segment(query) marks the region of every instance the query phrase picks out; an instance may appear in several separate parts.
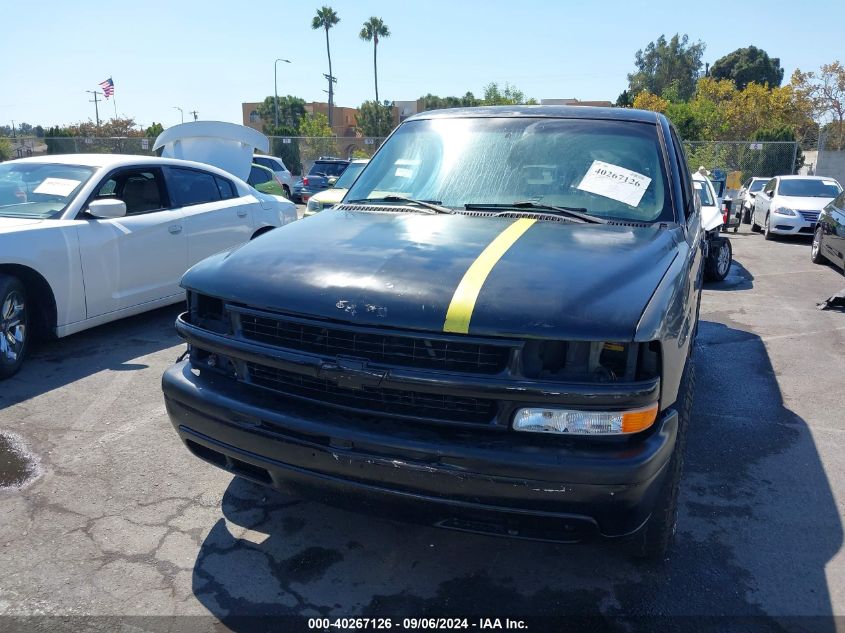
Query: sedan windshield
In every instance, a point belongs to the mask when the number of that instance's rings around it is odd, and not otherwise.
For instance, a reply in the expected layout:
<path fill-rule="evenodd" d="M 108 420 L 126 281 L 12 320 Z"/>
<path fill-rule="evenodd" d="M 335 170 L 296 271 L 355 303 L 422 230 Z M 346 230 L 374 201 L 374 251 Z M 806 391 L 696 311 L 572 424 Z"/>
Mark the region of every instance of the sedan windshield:
<path fill-rule="evenodd" d="M 560 207 L 578 208 L 598 217 L 644 221 L 673 218 L 656 125 L 635 122 L 581 119 L 556 119 L 531 117 L 423 119 L 404 123 L 383 146 L 351 188 L 346 200 L 377 200 L 396 196 L 432 202 L 460 210 L 467 204 L 500 207 L 527 201 Z"/>
<path fill-rule="evenodd" d="M 778 194 L 783 196 L 800 197 L 809 197 L 834 198 L 841 192 L 841 188 L 834 180 L 800 179 L 785 179 L 780 182 L 778 189 Z"/>
<path fill-rule="evenodd" d="M 751 183 L 748 189 L 751 192 L 757 192 L 763 189 L 768 180 L 762 179 L 760 180 L 756 180 Z"/>
<path fill-rule="evenodd" d="M 702 206 L 715 206 L 715 202 L 711 194 L 710 189 L 703 181 L 694 180 L 693 185 L 695 192 L 699 195 Z"/>
<path fill-rule="evenodd" d="M 348 167 L 343 172 L 334 185 L 335 188 L 339 188 L 348 189 L 353 184 L 364 167 L 366 163 L 350 163 Z"/>
<path fill-rule="evenodd" d="M 47 163 L 10 163 L 0 164 L 0 217 L 31 218 L 44 219 L 59 216 L 96 170 L 92 167 Z"/>

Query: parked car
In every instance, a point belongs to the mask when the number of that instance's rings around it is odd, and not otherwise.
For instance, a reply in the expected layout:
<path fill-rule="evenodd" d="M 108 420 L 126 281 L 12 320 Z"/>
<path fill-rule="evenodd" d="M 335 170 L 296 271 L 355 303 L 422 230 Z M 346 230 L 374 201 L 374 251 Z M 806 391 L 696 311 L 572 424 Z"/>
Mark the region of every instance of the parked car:
<path fill-rule="evenodd" d="M 767 241 L 777 235 L 813 235 L 821 209 L 842 192 L 842 187 L 835 179 L 815 176 L 779 176 L 770 179 L 759 194 L 755 197 L 752 209 L 751 226 L 752 231 L 763 232 Z"/>
<path fill-rule="evenodd" d="M 732 246 L 728 239 L 719 235 L 720 230 L 725 224 L 725 215 L 721 207 L 719 198 L 711 180 L 698 173 L 692 173 L 693 187 L 699 198 L 701 206 L 700 215 L 702 227 L 705 233 L 705 244 L 706 245 L 704 275 L 705 280 L 717 282 L 724 280 L 728 273 L 732 262 Z"/>
<path fill-rule="evenodd" d="M 284 196 L 291 199 L 291 192 L 293 181 L 291 173 L 281 158 L 267 155 L 255 154 L 253 157 L 253 163 L 272 170 L 284 191 Z"/>
<path fill-rule="evenodd" d="M 301 178 L 295 182 L 292 191 L 292 200 L 298 203 L 306 203 L 309 197 L 332 186 L 348 166 L 351 161 L 329 157 L 321 157 L 314 162 L 307 175 Z"/>
<path fill-rule="evenodd" d="M 832 202 L 828 203 L 820 213 L 815 229 L 811 252 L 811 258 L 814 263 L 821 264 L 828 261 L 845 269 L 845 193 L 841 193 Z"/>
<path fill-rule="evenodd" d="M 204 163 L 153 157 L 98 154 L 81 154 L 21 159 L 0 163 L 0 379 L 16 373 L 23 363 L 33 333 L 62 337 L 103 323 L 183 300 L 178 280 L 190 266 L 208 256 L 230 248 L 296 218 L 294 205 L 278 197 L 261 194 L 228 172 Z"/>
<path fill-rule="evenodd" d="M 749 224 L 751 220 L 751 211 L 755 197 L 763 188 L 770 179 L 767 177 L 752 177 L 745 182 L 734 200 L 734 204 L 740 204 L 742 213 L 742 223 Z"/>
<path fill-rule="evenodd" d="M 354 182 L 365 166 L 369 161 L 369 159 L 358 159 L 352 161 L 335 183 L 333 187 L 324 190 L 315 194 L 308 199 L 304 216 L 309 216 L 324 210 L 333 208 L 336 204 L 340 203 L 349 188 Z"/>
<path fill-rule="evenodd" d="M 677 503 L 694 383 L 692 362 L 703 269 L 702 226 L 688 166 L 677 132 L 662 114 L 623 108 L 511 106 L 430 111 L 407 118 L 381 147 L 337 207 L 195 266 L 183 278 L 190 309 L 177 319 L 177 330 L 190 345 L 190 355 L 163 374 L 164 399 L 176 432 L 193 455 L 247 479 L 308 497 L 401 518 L 464 531 L 573 542 L 598 537 L 626 540 L 636 555 L 662 559 L 675 531 Z"/>
<path fill-rule="evenodd" d="M 257 164 L 252 164 L 247 183 L 263 193 L 286 197 L 286 193 L 283 184 L 272 170 Z"/>

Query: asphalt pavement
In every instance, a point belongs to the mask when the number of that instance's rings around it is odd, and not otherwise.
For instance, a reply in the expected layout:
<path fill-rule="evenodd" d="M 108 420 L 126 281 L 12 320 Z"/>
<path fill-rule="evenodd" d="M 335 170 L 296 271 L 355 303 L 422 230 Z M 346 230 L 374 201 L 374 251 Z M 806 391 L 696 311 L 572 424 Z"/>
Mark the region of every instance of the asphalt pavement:
<path fill-rule="evenodd" d="M 593 624 L 612 623 L 624 615 L 655 626 L 668 621 L 674 630 L 699 626 L 712 615 L 719 630 L 845 630 L 845 561 L 842 520 L 845 503 L 845 396 L 845 312 L 817 311 L 816 303 L 845 287 L 842 271 L 810 263 L 808 240 L 767 242 L 744 226 L 732 239 L 736 264 L 727 280 L 704 290 L 695 360 L 698 380 L 681 497 L 677 541 L 672 558 L 664 567 L 636 565 L 615 548 L 598 545 L 561 546 L 445 531 L 356 514 L 285 496 L 236 478 L 196 459 L 179 443 L 166 415 L 159 384 L 161 374 L 185 349 L 172 328 L 178 305 L 39 345 L 19 375 L 0 384 L 0 430 L 27 464 L 28 484 L 0 489 L 0 616 L 207 616 L 179 621 L 240 627 L 238 616 L 259 615 L 433 617 L 527 617 L 543 615 L 587 616 Z M 0 626 L 29 625 L 33 620 L 0 618 Z"/>

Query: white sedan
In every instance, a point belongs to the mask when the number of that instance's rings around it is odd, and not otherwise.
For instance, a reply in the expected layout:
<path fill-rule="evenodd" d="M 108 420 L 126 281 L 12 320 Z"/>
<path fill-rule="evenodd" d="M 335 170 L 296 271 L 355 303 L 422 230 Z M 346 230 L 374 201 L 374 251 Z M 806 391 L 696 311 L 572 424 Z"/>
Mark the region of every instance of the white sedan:
<path fill-rule="evenodd" d="M 179 284 L 182 274 L 192 265 L 213 254 L 228 249 L 296 219 L 295 206 L 282 198 L 259 193 L 240 179 L 209 164 L 166 158 L 98 154 L 37 157 L 0 163 L 0 380 L 13 374 L 20 368 L 33 332 L 61 337 L 113 320 L 184 300 Z"/>

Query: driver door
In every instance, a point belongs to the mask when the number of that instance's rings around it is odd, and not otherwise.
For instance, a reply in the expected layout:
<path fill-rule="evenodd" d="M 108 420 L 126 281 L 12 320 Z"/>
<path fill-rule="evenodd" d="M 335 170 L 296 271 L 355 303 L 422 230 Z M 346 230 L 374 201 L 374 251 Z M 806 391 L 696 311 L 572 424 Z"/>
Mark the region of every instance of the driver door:
<path fill-rule="evenodd" d="M 88 318 L 134 307 L 169 297 L 176 299 L 184 293 L 179 286 L 180 278 L 187 268 L 187 242 L 183 212 L 172 208 L 161 169 L 144 166 L 118 169 L 105 177 L 93 199 L 114 198 L 123 200 L 127 206 L 126 217 L 112 219 L 96 218 L 85 213 L 80 214 L 78 229 L 81 259 L 84 277 Z"/>

